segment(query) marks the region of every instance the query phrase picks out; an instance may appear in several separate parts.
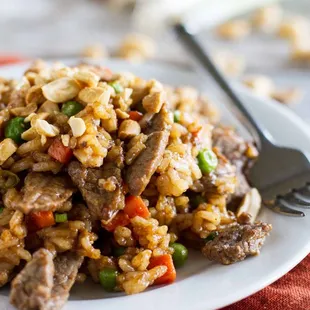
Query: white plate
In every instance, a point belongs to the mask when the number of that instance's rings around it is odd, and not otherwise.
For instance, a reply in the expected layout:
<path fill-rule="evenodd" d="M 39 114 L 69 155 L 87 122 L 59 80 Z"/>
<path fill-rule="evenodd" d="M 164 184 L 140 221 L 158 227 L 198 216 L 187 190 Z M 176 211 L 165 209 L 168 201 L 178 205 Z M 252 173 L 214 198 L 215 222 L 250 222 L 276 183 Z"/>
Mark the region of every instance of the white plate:
<path fill-rule="evenodd" d="M 260 290 L 285 274 L 303 259 L 310 252 L 310 211 L 305 218 L 291 218 L 279 215 L 264 209 L 259 218 L 273 224 L 272 234 L 267 240 L 260 256 L 247 259 L 243 262 L 228 266 L 224 266 L 208 262 L 198 253 L 190 253 L 190 258 L 186 266 L 178 271 L 177 281 L 173 284 L 159 288 L 152 288 L 138 295 L 128 296 L 116 294 L 107 294 L 97 285 L 76 285 L 72 290 L 70 300 L 64 308 L 68 310 L 102 309 L 117 310 L 126 308 L 127 310 L 146 309 L 154 309 L 203 310 L 223 307 L 246 297 Z M 304 122 L 281 105 L 268 101 L 263 101 L 253 96 L 239 86 L 238 90 L 247 103 L 250 110 L 255 116 L 270 132 L 279 144 L 300 148 L 310 153 L 310 130 Z M 208 93 L 210 85 L 202 83 L 196 74 L 171 66 L 159 64 L 137 65 L 132 65 L 119 61 L 109 61 L 104 63 L 115 71 L 131 71 L 146 78 L 154 77 L 162 81 L 176 85 L 193 85 L 201 88 Z M 25 68 L 24 66 L 12 66 L 0 69 L 0 76 L 18 77 Z M 0 294 L 0 309 L 13 309 L 8 303 L 7 290 L 3 289 Z"/>

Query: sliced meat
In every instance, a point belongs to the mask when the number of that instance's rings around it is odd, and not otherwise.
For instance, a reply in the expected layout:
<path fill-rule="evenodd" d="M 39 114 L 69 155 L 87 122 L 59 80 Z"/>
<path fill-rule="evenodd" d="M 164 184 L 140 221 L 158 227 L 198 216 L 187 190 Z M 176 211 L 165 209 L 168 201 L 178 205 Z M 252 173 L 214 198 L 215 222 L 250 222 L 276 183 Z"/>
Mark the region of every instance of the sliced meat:
<path fill-rule="evenodd" d="M 51 295 L 51 292 L 53 285 L 54 268 L 53 255 L 47 250 L 42 248 L 35 252 L 32 259 L 16 277 L 12 282 L 12 285 L 10 293 L 10 302 L 20 310 L 41 309 L 45 309 L 45 306 Z"/>
<path fill-rule="evenodd" d="M 245 155 L 248 145 L 246 141 L 236 133 L 233 129 L 229 128 L 218 127 L 213 130 L 212 138 L 213 142 L 213 146 L 219 149 L 219 150 L 225 157 L 229 159 L 232 164 L 236 166 L 237 169 L 243 169 L 248 159 Z"/>
<path fill-rule="evenodd" d="M 86 202 L 91 214 L 93 220 L 104 220 L 106 221 L 110 219 L 120 210 L 124 208 L 124 198 L 121 174 L 121 170 L 112 163 L 105 163 L 101 168 L 85 168 L 80 162 L 74 161 L 76 162 L 71 162 L 68 168 L 68 172 L 74 184 L 78 187 L 81 192 L 83 197 Z M 115 191 L 109 191 L 100 186 L 98 181 L 101 179 L 107 179 L 113 176 L 117 180 Z"/>
<path fill-rule="evenodd" d="M 152 176 L 155 172 L 162 159 L 164 152 L 169 140 L 169 127 L 171 122 L 169 113 L 164 105 L 160 112 L 154 115 L 151 121 L 150 125 L 145 132 L 148 136 L 147 140 L 145 143 L 146 147 L 129 167 L 126 173 L 126 182 L 129 188 L 129 192 L 133 195 L 141 195 L 141 194 L 149 183 Z"/>
<path fill-rule="evenodd" d="M 159 131 L 163 131 L 169 129 L 169 125 L 171 125 L 171 116 L 167 109 L 165 105 L 164 105 L 160 111 L 160 112 L 154 115 L 150 122 L 149 126 L 146 128 L 145 133 L 148 134 Z"/>
<path fill-rule="evenodd" d="M 44 310 L 52 310 L 61 309 L 69 297 L 69 293 L 74 283 L 79 269 L 83 261 L 83 257 L 79 256 L 74 253 L 67 253 L 58 255 L 54 260 L 55 271 L 54 276 L 54 284 L 51 293 L 51 297 L 47 303 Z"/>
<path fill-rule="evenodd" d="M 169 137 L 169 131 L 158 131 L 160 132 L 155 132 L 149 135 L 147 140 L 145 144 L 146 146 L 145 150 L 143 150 L 134 162 L 129 167 L 126 173 L 126 182 L 129 188 L 129 192 L 133 195 L 137 196 L 141 194 L 149 183 L 152 176 L 155 172 L 162 159 L 165 149 L 168 143 Z"/>
<path fill-rule="evenodd" d="M 59 177 L 47 174 L 33 172 L 27 175 L 25 179 L 25 184 L 21 191 L 17 191 L 16 189 L 9 189 L 4 196 L 4 203 L 6 207 L 15 210 L 19 210 L 25 214 L 38 211 L 54 211 L 63 206 L 71 197 L 74 191 L 71 185 L 70 179 L 63 176 Z"/>
<path fill-rule="evenodd" d="M 249 144 L 233 130 L 228 128 L 217 127 L 213 132 L 213 146 L 217 148 L 236 168 L 236 177 L 237 181 L 235 193 L 230 197 L 230 207 L 234 207 L 238 205 L 245 194 L 250 191 L 250 187 L 244 173 L 250 166 L 251 160 L 246 156 L 246 152 L 249 146 Z"/>
<path fill-rule="evenodd" d="M 60 310 L 68 298 L 70 289 L 74 283 L 79 269 L 83 261 L 83 257 L 77 255 L 69 252 L 58 255 L 53 262 L 53 255 L 47 250 L 42 248 L 35 252 L 32 259 L 16 277 L 12 282 L 12 286 L 10 296 L 11 303 L 20 310 Z"/>
<path fill-rule="evenodd" d="M 258 255 L 265 240 L 272 228 L 271 224 L 261 223 L 256 223 L 254 224 L 248 224 L 231 226 L 219 232 L 218 236 L 210 242 L 209 240 L 202 249 L 202 252 L 209 260 L 218 262 L 227 265 L 244 260 L 248 256 Z"/>
<path fill-rule="evenodd" d="M 26 105 L 25 98 L 27 92 L 27 88 L 25 87 L 20 88 L 22 89 L 17 89 L 12 92 L 10 96 L 9 102 L 7 107 L 10 109 L 21 107 L 23 107 Z"/>

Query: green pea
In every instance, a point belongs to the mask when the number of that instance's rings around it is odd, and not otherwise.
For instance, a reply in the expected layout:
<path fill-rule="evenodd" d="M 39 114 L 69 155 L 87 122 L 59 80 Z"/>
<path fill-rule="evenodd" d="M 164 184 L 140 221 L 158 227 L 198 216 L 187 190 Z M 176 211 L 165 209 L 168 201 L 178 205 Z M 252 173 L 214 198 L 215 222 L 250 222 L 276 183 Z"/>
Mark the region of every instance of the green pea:
<path fill-rule="evenodd" d="M 173 243 L 169 245 L 174 249 L 174 252 L 172 256 L 175 267 L 178 268 L 183 266 L 187 260 L 188 256 L 188 252 L 187 248 L 183 245 L 179 243 Z"/>
<path fill-rule="evenodd" d="M 117 282 L 116 284 L 116 280 L 118 273 L 118 271 L 112 268 L 109 268 L 107 267 L 105 268 L 99 272 L 99 277 L 100 283 L 104 289 L 105 290 L 109 292 L 113 291 L 115 289 Z"/>
<path fill-rule="evenodd" d="M 176 122 L 176 123 L 180 122 L 181 116 L 181 112 L 179 110 L 175 110 L 177 111 L 174 111 L 174 122 Z"/>
<path fill-rule="evenodd" d="M 56 223 L 60 223 L 67 222 L 68 220 L 67 214 L 65 213 L 55 213 L 54 215 L 55 217 L 55 221 Z"/>
<path fill-rule="evenodd" d="M 217 156 L 216 155 L 212 150 L 208 149 L 204 149 L 199 152 L 197 157 L 198 161 L 198 165 L 202 173 L 205 174 L 212 173 L 210 172 L 214 171 L 217 166 L 218 162 Z"/>
<path fill-rule="evenodd" d="M 5 133 L 4 133 L 6 138 L 10 138 L 16 142 L 16 143 L 20 143 L 23 141 L 21 137 L 22 133 L 26 131 L 29 127 L 29 124 L 25 123 L 23 117 L 16 117 L 10 120 L 9 120 L 5 128 Z"/>
<path fill-rule="evenodd" d="M 218 235 L 218 232 L 216 231 L 211 231 L 213 232 L 209 232 L 211 233 L 205 238 L 204 239 L 205 242 L 211 241 L 215 239 Z"/>
<path fill-rule="evenodd" d="M 113 254 L 115 257 L 119 257 L 121 256 L 125 253 L 126 249 L 126 247 L 114 247 L 113 250 Z"/>
<path fill-rule="evenodd" d="M 84 106 L 78 102 L 74 101 L 68 101 L 62 105 L 61 112 L 69 117 L 73 116 L 80 112 L 80 111 L 84 109 Z"/>
<path fill-rule="evenodd" d="M 115 81 L 114 82 L 110 82 L 109 85 L 113 87 L 117 95 L 118 94 L 120 93 L 123 92 L 124 89 L 123 89 L 122 85 L 119 85 L 121 84 Z"/>

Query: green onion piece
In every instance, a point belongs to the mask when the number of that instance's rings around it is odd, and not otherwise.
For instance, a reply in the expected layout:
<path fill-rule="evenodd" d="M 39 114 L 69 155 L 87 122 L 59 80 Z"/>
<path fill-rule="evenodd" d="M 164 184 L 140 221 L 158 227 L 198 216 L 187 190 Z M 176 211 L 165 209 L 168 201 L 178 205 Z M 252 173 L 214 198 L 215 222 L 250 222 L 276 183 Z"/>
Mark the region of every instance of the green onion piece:
<path fill-rule="evenodd" d="M 109 268 L 107 267 L 105 268 L 99 272 L 99 279 L 100 283 L 104 289 L 105 290 L 109 292 L 113 291 L 115 289 L 117 282 L 116 284 L 116 280 L 118 273 L 118 271 L 112 268 Z"/>
<path fill-rule="evenodd" d="M 174 122 L 176 122 L 176 123 L 180 122 L 181 116 L 181 112 L 179 110 L 175 110 L 177 111 L 174 111 Z"/>
<path fill-rule="evenodd" d="M 191 207 L 196 208 L 201 204 L 206 202 L 205 198 L 200 195 L 194 195 L 194 196 L 190 198 L 190 203 Z"/>
<path fill-rule="evenodd" d="M 209 232 L 211 233 L 205 238 L 204 239 L 205 242 L 211 241 L 215 239 L 218 235 L 219 234 L 218 231 L 211 231 L 213 232 Z"/>
<path fill-rule="evenodd" d="M 123 92 L 124 89 L 118 82 L 114 81 L 115 82 L 110 82 L 109 85 L 113 87 L 117 95 L 118 94 L 120 93 Z"/>
<path fill-rule="evenodd" d="M 4 207 L 0 207 L 0 214 L 4 211 Z"/>
<path fill-rule="evenodd" d="M 74 101 L 68 101 L 62 105 L 61 112 L 69 117 L 73 116 L 80 112 L 80 111 L 84 109 L 84 106 L 78 102 Z"/>
<path fill-rule="evenodd" d="M 55 221 L 56 223 L 60 223 L 67 222 L 68 220 L 67 213 L 55 213 Z"/>
<path fill-rule="evenodd" d="M 114 247 L 113 250 L 113 256 L 118 257 L 119 257 L 125 253 L 126 249 L 126 247 Z"/>
<path fill-rule="evenodd" d="M 174 265 L 177 268 L 182 267 L 185 263 L 187 260 L 188 256 L 188 252 L 187 248 L 183 245 L 179 243 L 174 243 L 170 244 L 170 247 L 174 249 L 174 252 L 172 256 Z"/>
<path fill-rule="evenodd" d="M 205 174 L 212 173 L 210 172 L 214 171 L 217 166 L 218 162 L 217 156 L 216 155 L 212 150 L 208 149 L 204 149 L 199 152 L 197 157 L 198 161 L 198 165 L 202 173 Z"/>
<path fill-rule="evenodd" d="M 20 180 L 18 176 L 10 171 L 6 170 L 0 170 L 0 189 L 2 189 L 7 190 L 7 189 L 15 187 L 18 184 Z"/>
<path fill-rule="evenodd" d="M 4 134 L 6 138 L 10 138 L 13 140 L 17 143 L 21 143 L 22 141 L 21 134 L 29 128 L 29 124 L 25 123 L 23 117 L 16 117 L 8 121 L 5 128 Z"/>

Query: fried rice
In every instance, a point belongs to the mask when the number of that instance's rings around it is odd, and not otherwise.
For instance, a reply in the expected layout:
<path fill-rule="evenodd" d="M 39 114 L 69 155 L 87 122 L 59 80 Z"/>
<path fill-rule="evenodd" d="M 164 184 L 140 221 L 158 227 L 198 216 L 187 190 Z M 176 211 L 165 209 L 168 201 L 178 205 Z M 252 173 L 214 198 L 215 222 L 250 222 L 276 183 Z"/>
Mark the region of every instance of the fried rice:
<path fill-rule="evenodd" d="M 74 282 L 82 282 L 88 277 L 101 284 L 104 290 L 123 291 L 127 294 L 139 293 L 152 285 L 173 283 L 176 276 L 175 268 L 186 263 L 187 247 L 200 249 L 206 258 L 228 264 L 257 254 L 271 228 L 269 224 L 260 225 L 254 222 L 261 203 L 259 193 L 248 185 L 245 174 L 251 163 L 258 154 L 253 144 L 242 139 L 233 129 L 219 124 L 219 111 L 195 89 L 189 86 L 173 88 L 154 80 L 145 80 L 130 73 L 115 73 L 104 67 L 85 64 L 69 67 L 58 63 L 50 66 L 38 60 L 27 70 L 19 81 L 2 78 L 0 82 L 0 233 L 0 286 L 12 281 L 11 301 L 18 309 L 60 309 L 64 303 Z M 259 247 L 253 246 L 248 254 L 234 256 L 234 248 L 244 248 L 229 232 L 242 235 L 246 229 L 246 243 L 259 237 Z M 58 273 L 62 263 L 71 266 L 69 280 L 63 282 L 60 290 Z M 33 278 L 29 273 L 36 264 L 46 282 Z M 31 290 L 44 287 L 46 291 L 39 296 L 27 293 L 30 285 Z M 233 247 L 228 258 L 221 257 L 223 249 Z"/>

